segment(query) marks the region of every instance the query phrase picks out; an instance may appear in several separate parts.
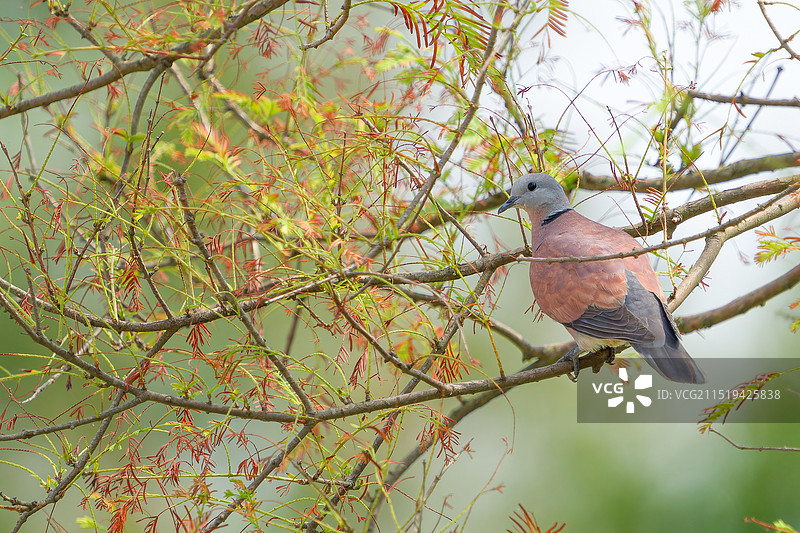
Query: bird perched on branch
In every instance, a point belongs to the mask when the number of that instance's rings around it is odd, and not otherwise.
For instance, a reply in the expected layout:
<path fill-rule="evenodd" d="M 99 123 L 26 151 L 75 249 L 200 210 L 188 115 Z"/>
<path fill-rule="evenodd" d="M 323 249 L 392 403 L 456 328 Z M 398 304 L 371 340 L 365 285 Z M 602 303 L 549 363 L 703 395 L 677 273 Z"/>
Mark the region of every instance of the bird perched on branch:
<path fill-rule="evenodd" d="M 607 347 L 614 348 L 628 343 L 662 376 L 672 381 L 688 383 L 705 383 L 705 376 L 681 344 L 677 327 L 666 305 L 662 289 L 646 254 L 609 260 L 557 262 L 531 262 L 530 279 L 535 299 L 543 313 L 563 324 L 578 345 L 560 360 L 572 360 L 577 377 L 579 355 Z M 573 257 L 578 258 L 615 254 L 642 248 L 630 235 L 588 219 L 572 209 L 561 185 L 548 174 L 535 173 L 523 176 L 512 186 L 510 198 L 497 210 L 501 213 L 512 207 L 526 211 L 531 221 L 533 258 Z"/>

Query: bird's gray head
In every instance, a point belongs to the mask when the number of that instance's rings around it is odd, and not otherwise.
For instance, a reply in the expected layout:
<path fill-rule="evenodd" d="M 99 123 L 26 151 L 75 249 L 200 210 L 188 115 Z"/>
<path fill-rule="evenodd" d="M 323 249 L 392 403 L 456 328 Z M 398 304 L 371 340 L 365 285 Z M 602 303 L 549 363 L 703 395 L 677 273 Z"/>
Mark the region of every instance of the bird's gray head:
<path fill-rule="evenodd" d="M 499 214 L 510 208 L 522 209 L 529 213 L 533 222 L 537 219 L 544 219 L 550 215 L 570 208 L 570 204 L 562 187 L 554 178 L 547 174 L 539 173 L 531 173 L 523 176 L 516 181 L 511 189 L 509 199 L 497 209 Z"/>

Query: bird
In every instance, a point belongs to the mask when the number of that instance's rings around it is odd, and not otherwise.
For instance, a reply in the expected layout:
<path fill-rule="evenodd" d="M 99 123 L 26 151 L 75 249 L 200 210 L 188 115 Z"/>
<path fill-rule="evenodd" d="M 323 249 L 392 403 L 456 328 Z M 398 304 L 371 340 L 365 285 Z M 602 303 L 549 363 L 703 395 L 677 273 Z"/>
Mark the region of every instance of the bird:
<path fill-rule="evenodd" d="M 612 361 L 615 348 L 629 343 L 660 376 L 675 382 L 700 384 L 706 381 L 704 374 L 682 345 L 678 328 L 667 306 L 662 288 L 646 254 L 606 260 L 565 262 L 530 262 L 530 282 L 535 300 L 543 313 L 563 325 L 578 345 L 558 361 L 570 360 L 574 365 L 575 380 L 579 369 L 578 359 L 581 354 L 609 348 Z M 532 233 L 531 249 L 533 258 L 578 257 L 609 255 L 641 249 L 637 241 L 625 232 L 598 223 L 580 214 L 572 208 L 562 186 L 550 175 L 543 173 L 530 173 L 519 178 L 512 186 L 509 198 L 498 209 L 498 215 L 511 208 L 524 210 L 530 218 Z"/>

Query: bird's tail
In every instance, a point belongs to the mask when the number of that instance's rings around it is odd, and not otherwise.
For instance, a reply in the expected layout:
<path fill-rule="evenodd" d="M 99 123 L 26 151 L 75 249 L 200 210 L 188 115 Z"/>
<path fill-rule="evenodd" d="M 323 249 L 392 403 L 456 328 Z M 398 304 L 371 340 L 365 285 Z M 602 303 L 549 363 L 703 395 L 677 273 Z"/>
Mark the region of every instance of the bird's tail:
<path fill-rule="evenodd" d="M 673 343 L 668 340 L 663 346 L 659 347 L 636 345 L 631 345 L 660 375 L 672 381 L 686 383 L 702 384 L 706 382 L 705 376 L 695 361 L 691 358 L 676 336 Z"/>
<path fill-rule="evenodd" d="M 684 383 L 702 384 L 706 382 L 706 378 L 697 364 L 688 354 L 680 341 L 678 329 L 668 312 L 663 302 L 659 300 L 665 336 L 663 344 L 659 346 L 648 344 L 630 344 L 661 376 L 672 381 Z"/>

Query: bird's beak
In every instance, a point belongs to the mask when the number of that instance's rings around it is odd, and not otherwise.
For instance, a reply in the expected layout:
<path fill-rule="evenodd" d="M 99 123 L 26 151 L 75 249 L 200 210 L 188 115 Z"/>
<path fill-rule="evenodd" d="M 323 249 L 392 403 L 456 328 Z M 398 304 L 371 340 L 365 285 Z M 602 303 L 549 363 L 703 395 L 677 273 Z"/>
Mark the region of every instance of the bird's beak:
<path fill-rule="evenodd" d="M 501 205 L 498 209 L 497 213 L 500 214 L 508 209 L 516 206 L 520 199 L 520 196 L 510 196 L 506 202 Z"/>

